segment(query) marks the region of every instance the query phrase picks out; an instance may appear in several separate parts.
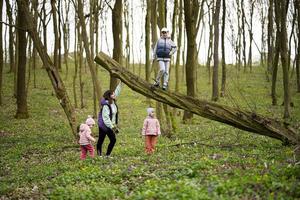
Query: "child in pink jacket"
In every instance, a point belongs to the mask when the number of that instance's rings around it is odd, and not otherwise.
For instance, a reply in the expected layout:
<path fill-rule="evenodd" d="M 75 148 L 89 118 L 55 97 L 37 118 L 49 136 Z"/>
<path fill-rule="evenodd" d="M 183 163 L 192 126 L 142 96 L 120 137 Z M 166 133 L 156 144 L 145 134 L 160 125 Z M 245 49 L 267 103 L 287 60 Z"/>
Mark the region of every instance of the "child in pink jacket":
<path fill-rule="evenodd" d="M 151 154 L 154 153 L 155 149 L 155 146 L 157 142 L 157 136 L 161 134 L 159 121 L 155 118 L 154 109 L 152 108 L 147 108 L 147 111 L 148 115 L 144 121 L 144 124 L 142 130 L 142 135 L 146 136 L 145 137 L 145 150 L 147 154 Z"/>
<path fill-rule="evenodd" d="M 81 160 L 85 160 L 86 159 L 87 151 L 89 151 L 91 157 L 94 157 L 94 148 L 92 144 L 92 142 L 95 142 L 95 140 L 91 135 L 91 129 L 95 124 L 95 123 L 94 119 L 90 116 L 88 116 L 85 123 L 80 125 L 79 132 L 80 137 L 79 142 L 81 150 L 81 157 L 80 155 Z"/>

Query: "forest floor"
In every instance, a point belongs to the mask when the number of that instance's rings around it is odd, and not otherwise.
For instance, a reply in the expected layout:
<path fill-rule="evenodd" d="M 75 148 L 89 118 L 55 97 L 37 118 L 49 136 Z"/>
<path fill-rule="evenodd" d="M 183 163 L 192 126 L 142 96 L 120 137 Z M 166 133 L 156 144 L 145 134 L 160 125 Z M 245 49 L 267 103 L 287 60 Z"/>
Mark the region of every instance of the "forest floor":
<path fill-rule="evenodd" d="M 30 118 L 22 120 L 15 119 L 16 107 L 16 100 L 13 96 L 13 74 L 8 74 L 5 67 L 3 86 L 3 104 L 0 109 L 0 199 L 162 199 L 300 199 L 300 160 L 294 154 L 295 146 L 283 146 L 281 142 L 270 138 L 247 132 L 216 122 L 196 116 L 187 125 L 181 122 L 182 111 L 177 111 L 176 121 L 178 126 L 177 131 L 170 138 L 159 136 L 156 153 L 148 157 L 144 152 L 144 142 L 140 132 L 146 115 L 146 98 L 124 86 L 118 101 L 120 112 L 120 122 L 121 132 L 117 137 L 117 142 L 112 154 L 112 158 L 103 158 L 97 157 L 83 161 L 79 160 L 80 148 L 75 142 L 65 115 L 56 98 L 49 79 L 44 69 L 37 69 L 36 88 L 33 87 L 33 71 L 31 75 L 28 92 L 28 103 Z M 254 67 L 253 72 L 237 72 L 234 67 L 229 66 L 227 82 L 227 96 L 220 99 L 220 103 L 253 111 L 274 118 L 282 118 L 283 106 L 271 106 L 270 87 L 271 83 L 266 81 L 264 70 L 260 67 Z M 93 106 L 91 80 L 88 69 L 83 71 L 85 109 L 75 109 L 80 123 L 89 115 L 93 113 Z M 208 83 L 206 67 L 200 67 L 198 73 L 199 77 L 198 82 L 199 98 L 206 99 L 211 99 L 211 84 Z M 300 94 L 295 92 L 295 84 L 291 84 L 292 97 L 294 105 L 290 122 L 299 128 L 300 120 Z M 71 68 L 67 79 L 63 79 L 73 103 L 72 77 L 75 69 Z M 108 87 L 109 74 L 99 68 L 99 75 L 103 91 Z M 279 74 L 278 85 L 278 103 L 282 104 L 282 80 Z M 174 90 L 174 77 L 171 77 L 170 90 Z M 93 136 L 98 137 L 98 131 L 96 126 L 93 130 Z M 108 143 L 108 138 L 105 139 L 104 148 Z M 64 69 L 61 77 L 66 78 Z M 182 83 L 182 93 L 184 93 L 184 83 Z M 77 87 L 77 96 L 80 88 Z M 152 101 L 152 107 L 156 102 Z"/>

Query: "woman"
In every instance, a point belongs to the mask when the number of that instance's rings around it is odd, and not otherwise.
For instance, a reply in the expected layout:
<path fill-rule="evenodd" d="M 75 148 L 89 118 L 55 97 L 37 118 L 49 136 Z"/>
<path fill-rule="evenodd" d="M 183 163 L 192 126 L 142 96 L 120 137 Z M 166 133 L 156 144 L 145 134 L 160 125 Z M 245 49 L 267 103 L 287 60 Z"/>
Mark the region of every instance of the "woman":
<path fill-rule="evenodd" d="M 97 154 L 102 157 L 102 145 L 106 136 L 107 135 L 110 141 L 110 142 L 107 149 L 106 156 L 110 156 L 116 142 L 116 135 L 114 135 L 118 133 L 117 125 L 118 123 L 118 108 L 116 102 L 116 97 L 119 96 L 121 89 L 121 81 L 115 90 L 116 91 L 107 90 L 103 95 L 103 97 L 100 102 L 102 107 L 99 113 L 98 119 L 99 131 L 99 136 L 97 144 Z"/>

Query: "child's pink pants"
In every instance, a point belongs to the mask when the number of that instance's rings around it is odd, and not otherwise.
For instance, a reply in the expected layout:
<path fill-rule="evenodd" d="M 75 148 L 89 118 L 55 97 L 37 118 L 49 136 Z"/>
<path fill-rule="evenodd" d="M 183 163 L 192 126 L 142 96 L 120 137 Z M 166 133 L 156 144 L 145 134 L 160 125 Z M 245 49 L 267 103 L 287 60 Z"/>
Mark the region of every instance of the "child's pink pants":
<path fill-rule="evenodd" d="M 146 135 L 145 138 L 145 150 L 147 154 L 151 154 L 154 153 L 155 149 L 155 146 L 157 142 L 157 135 Z"/>
<path fill-rule="evenodd" d="M 86 159 L 87 153 L 87 151 L 90 152 L 90 155 L 93 159 L 94 155 L 94 149 L 92 145 L 90 144 L 86 145 L 80 145 L 81 150 L 81 154 L 80 159 L 82 160 Z"/>

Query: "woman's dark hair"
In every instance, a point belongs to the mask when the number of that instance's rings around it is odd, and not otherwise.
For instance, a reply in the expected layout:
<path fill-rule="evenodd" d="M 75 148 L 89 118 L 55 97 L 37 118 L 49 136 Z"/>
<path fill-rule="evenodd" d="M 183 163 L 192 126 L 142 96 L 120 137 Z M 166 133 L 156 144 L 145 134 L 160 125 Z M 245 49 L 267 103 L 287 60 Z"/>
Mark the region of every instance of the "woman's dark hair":
<path fill-rule="evenodd" d="M 114 93 L 110 90 L 106 90 L 108 91 L 104 92 L 103 97 L 105 100 L 110 100 L 111 98 L 111 94 Z"/>

